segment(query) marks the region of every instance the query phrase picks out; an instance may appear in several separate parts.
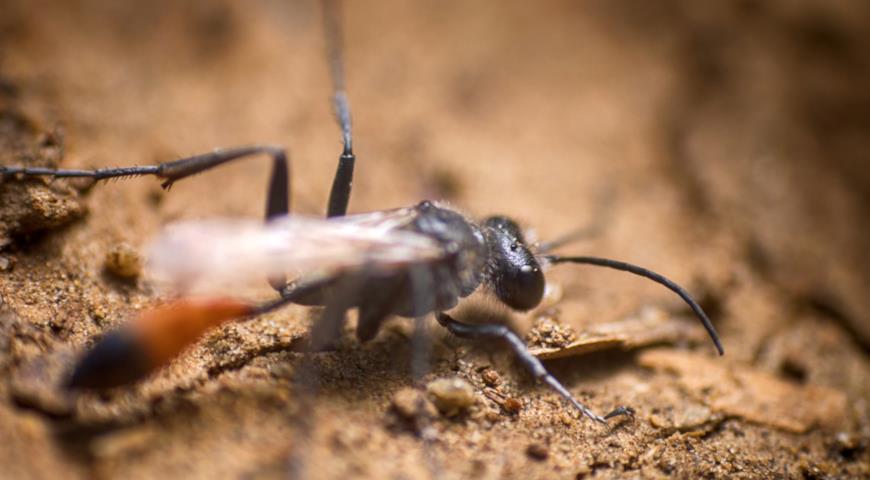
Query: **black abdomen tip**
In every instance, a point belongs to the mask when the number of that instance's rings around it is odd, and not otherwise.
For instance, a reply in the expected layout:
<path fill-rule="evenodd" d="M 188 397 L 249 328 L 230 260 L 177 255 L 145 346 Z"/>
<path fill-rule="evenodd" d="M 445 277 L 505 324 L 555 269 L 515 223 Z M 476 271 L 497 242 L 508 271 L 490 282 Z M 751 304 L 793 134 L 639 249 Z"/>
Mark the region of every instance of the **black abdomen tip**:
<path fill-rule="evenodd" d="M 92 349 L 83 356 L 74 369 L 67 384 L 67 389 L 102 389 L 116 387 L 130 384 L 142 379 L 151 372 L 150 363 L 142 347 L 131 332 L 124 330 L 120 330 L 109 333 L 96 343 Z"/>

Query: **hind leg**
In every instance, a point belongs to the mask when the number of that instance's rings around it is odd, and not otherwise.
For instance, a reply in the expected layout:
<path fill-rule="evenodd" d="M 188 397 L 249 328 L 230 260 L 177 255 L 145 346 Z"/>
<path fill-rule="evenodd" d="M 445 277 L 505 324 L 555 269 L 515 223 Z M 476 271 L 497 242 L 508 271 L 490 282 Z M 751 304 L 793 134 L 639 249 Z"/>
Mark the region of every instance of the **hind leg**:
<path fill-rule="evenodd" d="M 265 215 L 267 219 L 279 215 L 286 215 L 289 211 L 289 166 L 285 150 L 279 147 L 266 145 L 254 145 L 225 149 L 219 149 L 209 152 L 155 165 L 94 169 L 88 170 L 18 167 L 0 166 L 0 175 L 16 175 L 26 177 L 47 176 L 57 178 L 90 178 L 96 181 L 118 178 L 150 175 L 164 180 L 162 187 L 167 190 L 177 181 L 235 160 L 261 154 L 266 154 L 272 157 L 273 165 L 270 176 Z"/>

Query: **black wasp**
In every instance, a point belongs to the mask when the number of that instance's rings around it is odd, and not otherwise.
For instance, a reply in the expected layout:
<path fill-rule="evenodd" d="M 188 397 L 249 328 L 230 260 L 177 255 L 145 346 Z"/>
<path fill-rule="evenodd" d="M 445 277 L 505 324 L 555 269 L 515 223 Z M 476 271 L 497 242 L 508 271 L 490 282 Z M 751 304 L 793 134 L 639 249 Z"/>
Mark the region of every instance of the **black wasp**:
<path fill-rule="evenodd" d="M 523 341 L 504 325 L 464 323 L 445 313 L 475 291 L 485 289 L 508 308 L 523 312 L 537 307 L 543 298 L 545 281 L 542 267 L 567 263 L 602 266 L 640 275 L 671 289 L 688 304 L 706 328 L 720 354 L 724 352 L 716 330 L 700 306 L 682 287 L 657 273 L 629 263 L 597 257 L 553 255 L 548 247 L 527 244 L 519 224 L 505 216 L 492 216 L 477 222 L 440 203 L 424 201 L 412 207 L 346 216 L 354 170 L 350 110 L 345 90 L 339 30 L 331 2 L 327 2 L 327 25 L 336 116 L 342 133 L 343 147 L 329 197 L 326 220 L 290 215 L 289 163 L 284 148 L 260 145 L 219 150 L 158 165 L 84 170 L 13 167 L 0 167 L 1 174 L 22 176 L 83 177 L 99 180 L 121 177 L 152 175 L 164 180 L 162 186 L 167 189 L 175 182 L 238 159 L 259 155 L 271 156 L 272 164 L 266 203 L 266 222 L 223 220 L 181 223 L 170 227 L 154 242 L 149 258 L 154 277 L 170 283 L 180 292 L 193 292 L 204 284 L 224 280 L 247 281 L 267 279 L 280 296 L 264 303 L 249 302 L 232 295 L 188 295 L 146 312 L 122 328 L 103 337 L 80 361 L 68 382 L 71 388 L 105 388 L 133 383 L 167 363 L 209 329 L 224 322 L 249 318 L 291 303 L 325 307 L 310 336 L 313 349 L 328 344 L 341 333 L 348 310 L 359 309 L 357 336 L 361 342 L 374 338 L 386 318 L 395 315 L 418 318 L 434 313 L 438 323 L 460 338 L 496 338 L 504 340 L 536 378 L 541 379 L 586 416 L 598 422 L 633 411 L 622 406 L 601 417 L 582 405 L 527 349 Z M 285 281 L 291 271 L 295 278 Z"/>

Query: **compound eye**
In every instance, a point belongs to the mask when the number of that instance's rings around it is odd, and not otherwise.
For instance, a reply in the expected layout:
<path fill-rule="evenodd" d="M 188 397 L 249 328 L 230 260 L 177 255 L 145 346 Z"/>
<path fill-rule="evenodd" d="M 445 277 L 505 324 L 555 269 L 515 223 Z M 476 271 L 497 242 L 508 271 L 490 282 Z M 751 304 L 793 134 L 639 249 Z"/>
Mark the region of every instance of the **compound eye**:
<path fill-rule="evenodd" d="M 543 296 L 545 281 L 542 270 L 532 254 L 522 245 L 507 243 L 502 246 L 502 254 L 497 256 L 497 264 L 494 270 L 493 286 L 497 295 L 502 302 L 513 309 L 523 311 L 532 309 L 539 304 Z"/>
<path fill-rule="evenodd" d="M 534 256 L 523 242 L 522 235 L 516 223 L 505 217 L 491 217 L 485 221 L 485 225 L 488 229 L 488 243 L 491 249 L 490 263 L 491 267 L 489 281 L 499 299 L 510 308 L 523 311 L 532 309 L 539 304 L 543 296 L 545 282 L 542 270 Z"/>
<path fill-rule="evenodd" d="M 508 275 L 503 279 L 504 283 L 502 293 L 499 297 L 505 304 L 514 309 L 522 311 L 529 310 L 537 306 L 540 302 L 543 296 L 545 284 L 543 273 L 538 265 L 526 264 L 515 270 Z"/>

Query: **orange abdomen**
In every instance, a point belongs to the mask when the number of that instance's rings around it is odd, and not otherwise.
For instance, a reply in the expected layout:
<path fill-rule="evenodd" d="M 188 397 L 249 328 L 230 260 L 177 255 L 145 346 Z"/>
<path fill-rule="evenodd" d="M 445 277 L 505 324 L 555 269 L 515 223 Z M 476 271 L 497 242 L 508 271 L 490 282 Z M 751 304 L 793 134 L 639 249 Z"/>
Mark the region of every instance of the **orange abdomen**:
<path fill-rule="evenodd" d="M 168 363 L 201 337 L 206 331 L 227 321 L 239 319 L 252 313 L 252 307 L 248 304 L 232 298 L 201 298 L 178 300 L 144 312 L 134 320 L 120 329 L 105 335 L 78 363 L 67 386 L 74 388 L 107 388 L 133 383 Z"/>

